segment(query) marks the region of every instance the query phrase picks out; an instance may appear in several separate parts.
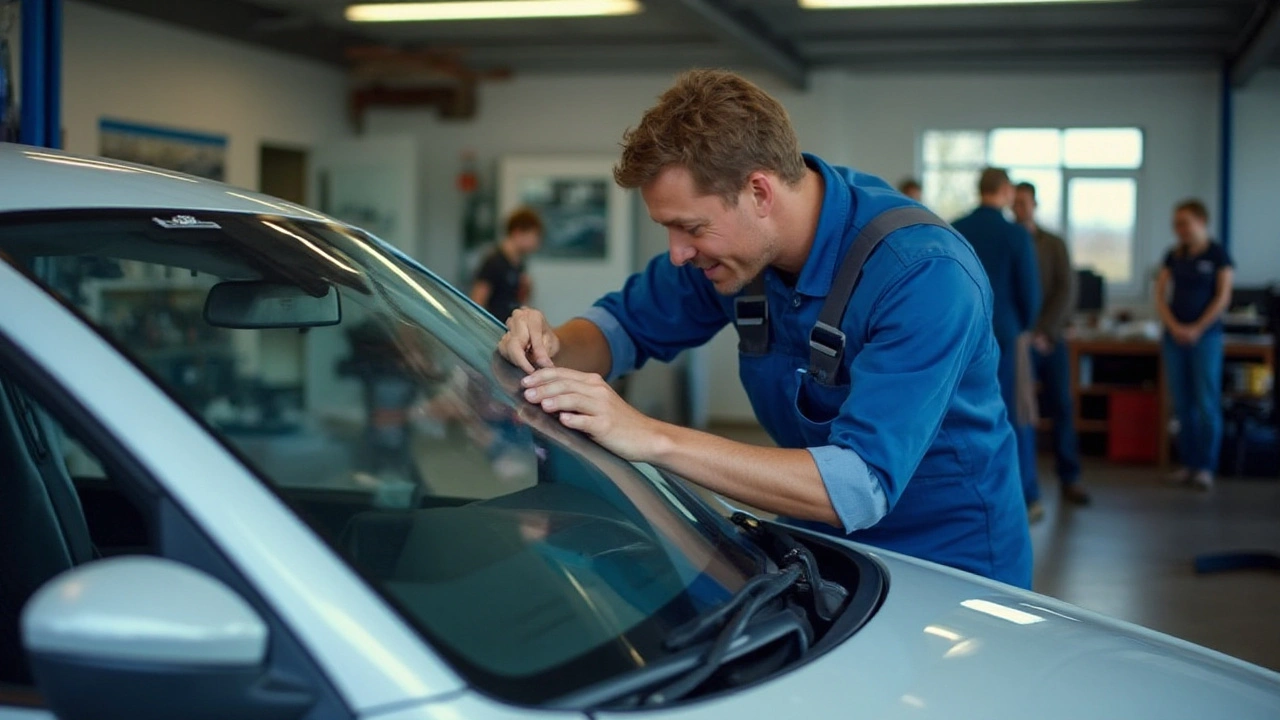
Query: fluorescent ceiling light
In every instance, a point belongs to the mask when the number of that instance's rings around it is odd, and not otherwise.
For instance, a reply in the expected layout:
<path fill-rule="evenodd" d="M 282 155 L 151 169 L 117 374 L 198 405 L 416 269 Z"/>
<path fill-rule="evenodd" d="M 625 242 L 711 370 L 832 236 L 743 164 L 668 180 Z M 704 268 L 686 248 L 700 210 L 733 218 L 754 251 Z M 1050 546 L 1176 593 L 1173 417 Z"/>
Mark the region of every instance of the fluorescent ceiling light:
<path fill-rule="evenodd" d="M 394 22 L 578 17 L 634 14 L 643 10 L 639 0 L 465 0 L 433 2 L 390 2 L 355 4 L 346 7 L 345 18 L 354 22 Z"/>
<path fill-rule="evenodd" d="M 799 0 L 799 5 L 806 9 L 854 9 L 932 7 L 958 7 L 988 5 L 1016 5 L 1112 2 L 1130 2 L 1135 0 Z"/>

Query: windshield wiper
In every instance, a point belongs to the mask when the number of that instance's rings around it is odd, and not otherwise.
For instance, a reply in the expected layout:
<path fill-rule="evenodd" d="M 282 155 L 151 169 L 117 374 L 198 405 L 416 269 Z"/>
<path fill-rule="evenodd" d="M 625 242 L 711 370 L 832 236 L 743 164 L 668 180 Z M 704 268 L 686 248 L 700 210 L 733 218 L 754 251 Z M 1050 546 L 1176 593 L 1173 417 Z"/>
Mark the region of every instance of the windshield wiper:
<path fill-rule="evenodd" d="M 743 512 L 735 512 L 730 519 L 747 533 L 773 557 L 779 566 L 799 565 L 802 571 L 802 580 L 797 586 L 797 590 L 807 595 L 814 615 L 824 622 L 832 622 L 849 597 L 849 591 L 840 584 L 823 579 L 819 572 L 816 559 L 811 551 L 785 531 Z"/>
<path fill-rule="evenodd" d="M 793 590 L 808 598 L 810 611 L 824 624 L 833 621 L 850 595 L 842 585 L 822 579 L 812 552 L 784 531 L 763 523 L 753 516 L 738 511 L 730 519 L 749 535 L 773 558 L 781 570 L 775 573 L 765 573 L 752 577 L 725 603 L 709 613 L 673 630 L 664 643 L 669 650 L 678 650 L 690 646 L 723 625 L 699 667 L 678 680 L 648 695 L 642 704 L 655 705 L 673 701 L 695 690 L 712 677 L 726 661 L 731 647 L 745 631 L 753 617 L 784 593 Z M 811 630 L 801 634 L 801 654 L 805 651 L 811 639 Z"/>
<path fill-rule="evenodd" d="M 678 680 L 652 693 L 643 701 L 643 705 L 659 705 L 675 700 L 691 692 L 708 680 L 724 663 L 733 644 L 743 633 L 754 616 L 776 598 L 796 586 L 804 574 L 799 564 L 792 564 L 780 572 L 754 576 L 724 605 L 702 618 L 698 618 L 687 628 L 677 628 L 667 640 L 668 647 L 682 647 L 692 642 L 731 613 L 733 617 L 721 630 L 699 666 Z"/>

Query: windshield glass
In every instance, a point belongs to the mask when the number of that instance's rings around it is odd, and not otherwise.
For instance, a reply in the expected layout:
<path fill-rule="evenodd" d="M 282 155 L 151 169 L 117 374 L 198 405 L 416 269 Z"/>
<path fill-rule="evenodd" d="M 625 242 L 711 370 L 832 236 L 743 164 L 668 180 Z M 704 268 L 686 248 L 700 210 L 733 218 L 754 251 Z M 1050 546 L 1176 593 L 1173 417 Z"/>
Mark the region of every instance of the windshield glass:
<path fill-rule="evenodd" d="M 517 397 L 520 373 L 492 352 L 503 329 L 496 321 L 421 268 L 358 231 L 320 221 L 169 210 L 12 215 L 0 220 L 0 253 L 73 306 L 250 464 L 267 483 L 480 689 L 519 703 L 542 703 L 663 659 L 666 632 L 728 599 L 761 565 L 761 558 L 680 484 L 620 460 Z"/>

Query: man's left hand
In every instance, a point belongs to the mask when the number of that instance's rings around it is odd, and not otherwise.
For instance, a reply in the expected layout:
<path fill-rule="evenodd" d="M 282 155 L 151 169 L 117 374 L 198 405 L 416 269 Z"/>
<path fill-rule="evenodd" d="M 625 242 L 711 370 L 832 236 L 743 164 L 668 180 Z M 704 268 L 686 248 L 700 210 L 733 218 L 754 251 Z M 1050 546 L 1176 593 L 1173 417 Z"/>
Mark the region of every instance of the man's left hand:
<path fill-rule="evenodd" d="M 657 455 L 664 437 L 661 431 L 662 423 L 646 416 L 627 404 L 600 375 L 558 367 L 539 369 L 522 380 L 525 400 L 540 406 L 547 413 L 557 414 L 560 422 L 566 427 L 584 432 L 609 450 L 629 460 L 644 461 Z"/>

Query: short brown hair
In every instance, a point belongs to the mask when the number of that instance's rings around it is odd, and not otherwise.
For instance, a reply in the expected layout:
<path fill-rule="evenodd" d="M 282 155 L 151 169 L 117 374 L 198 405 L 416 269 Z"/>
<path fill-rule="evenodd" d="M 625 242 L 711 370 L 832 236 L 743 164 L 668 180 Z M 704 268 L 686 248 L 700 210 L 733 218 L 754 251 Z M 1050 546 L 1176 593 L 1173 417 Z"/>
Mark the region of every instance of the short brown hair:
<path fill-rule="evenodd" d="M 1202 201 L 1192 198 L 1179 202 L 1175 207 L 1175 213 L 1185 211 L 1196 217 L 1202 222 L 1207 224 L 1209 219 L 1209 214 L 1206 206 Z"/>
<path fill-rule="evenodd" d="M 1011 183 L 1008 173 L 1003 168 L 988 167 L 983 170 L 979 179 L 978 188 L 981 195 L 991 195 L 1000 191 L 1002 187 Z"/>
<path fill-rule="evenodd" d="M 918 191 L 922 189 L 921 185 L 915 178 L 906 178 L 899 182 L 898 187 L 899 192 L 906 193 L 913 190 Z"/>
<path fill-rule="evenodd" d="M 1029 182 L 1019 182 L 1015 187 L 1015 190 L 1023 192 L 1028 192 L 1033 200 L 1036 200 L 1037 193 L 1036 186 Z"/>
<path fill-rule="evenodd" d="M 522 231 L 533 231 L 540 235 L 543 235 L 543 223 L 538 213 L 530 207 L 521 207 L 512 212 L 506 220 L 506 235 L 509 236 Z"/>
<path fill-rule="evenodd" d="M 668 167 L 681 166 L 691 173 L 697 192 L 717 195 L 733 206 L 752 172 L 765 171 L 774 173 L 786 184 L 793 187 L 803 179 L 805 167 L 796 133 L 783 106 L 759 87 L 737 75 L 726 71 L 701 69 L 683 73 L 643 116 L 638 126 L 628 129 L 623 137 L 621 158 L 613 172 L 619 186 L 630 189 L 646 186 Z"/>

